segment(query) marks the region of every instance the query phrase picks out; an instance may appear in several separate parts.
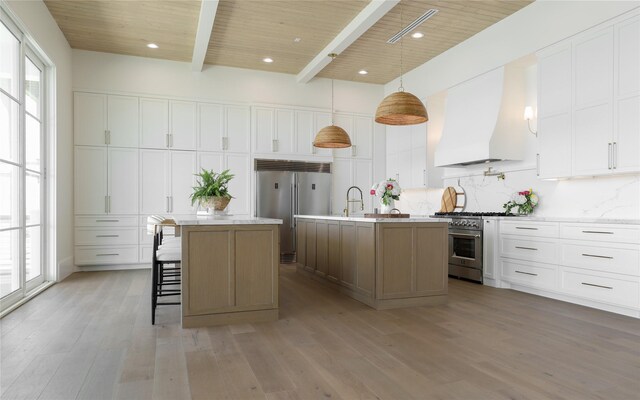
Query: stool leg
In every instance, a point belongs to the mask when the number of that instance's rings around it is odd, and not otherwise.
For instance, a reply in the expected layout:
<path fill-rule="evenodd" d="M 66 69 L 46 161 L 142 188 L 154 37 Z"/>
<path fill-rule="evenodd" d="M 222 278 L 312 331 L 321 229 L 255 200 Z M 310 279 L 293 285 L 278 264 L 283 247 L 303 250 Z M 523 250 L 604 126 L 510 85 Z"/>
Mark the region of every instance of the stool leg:
<path fill-rule="evenodd" d="M 157 304 L 158 277 L 158 263 L 154 261 L 152 264 L 152 277 L 151 300 L 152 325 L 155 325 L 155 312 Z"/>

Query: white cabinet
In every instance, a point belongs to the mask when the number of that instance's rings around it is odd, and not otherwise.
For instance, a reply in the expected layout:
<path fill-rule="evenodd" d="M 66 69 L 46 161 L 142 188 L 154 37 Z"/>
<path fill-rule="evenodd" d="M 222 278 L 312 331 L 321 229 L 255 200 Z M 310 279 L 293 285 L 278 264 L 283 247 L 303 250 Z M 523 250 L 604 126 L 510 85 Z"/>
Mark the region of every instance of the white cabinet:
<path fill-rule="evenodd" d="M 285 153 L 287 154 L 294 153 L 295 145 L 295 113 L 293 110 L 281 109 L 275 109 L 275 136 L 274 151 L 280 153 Z"/>
<path fill-rule="evenodd" d="M 350 148 L 338 149 L 335 150 L 335 156 L 343 158 L 352 158 L 371 159 L 373 152 L 373 119 L 370 117 L 365 117 L 339 114 L 334 115 L 336 125 L 344 129 L 349 135 L 352 145 Z"/>
<path fill-rule="evenodd" d="M 296 111 L 295 114 L 296 138 L 296 153 L 299 154 L 309 155 L 314 154 L 317 149 L 313 147 L 313 141 L 316 135 L 314 120 L 314 113 L 310 111 Z"/>
<path fill-rule="evenodd" d="M 107 214 L 138 214 L 138 184 L 137 180 L 138 160 L 138 150 L 125 148 L 111 148 L 88 146 L 75 146 L 75 214 L 79 215 L 86 214 L 102 215 Z"/>
<path fill-rule="evenodd" d="M 253 121 L 252 127 L 253 131 L 253 151 L 256 153 L 269 153 L 274 152 L 275 134 L 275 110 L 270 108 L 262 108 L 256 107 L 252 109 Z"/>
<path fill-rule="evenodd" d="M 198 108 L 198 144 L 197 149 L 201 151 L 224 151 L 248 153 L 250 140 L 250 112 L 248 107 L 238 106 L 229 106 L 206 103 L 199 103 Z"/>
<path fill-rule="evenodd" d="M 607 173 L 612 168 L 611 153 L 613 130 L 612 98 L 613 94 L 613 57 L 614 43 L 613 26 L 605 29 L 589 32 L 581 38 L 575 40 L 573 46 L 574 72 L 574 96 L 573 175 L 594 175 Z"/>
<path fill-rule="evenodd" d="M 333 189 L 332 202 L 332 210 L 333 214 L 342 214 L 346 205 L 346 198 L 347 190 L 352 186 L 356 186 L 360 188 L 363 194 L 364 212 L 372 212 L 374 207 L 373 203 L 373 197 L 368 193 L 373 183 L 373 173 L 372 162 L 368 160 L 350 159 L 336 158 L 333 163 L 332 168 Z M 363 211 L 358 203 L 350 203 L 349 214 L 363 213 Z M 359 192 L 354 190 L 350 193 L 351 199 L 359 199 Z"/>
<path fill-rule="evenodd" d="M 387 178 L 395 178 L 403 189 L 420 188 L 424 188 L 428 186 L 427 172 L 427 126 L 425 123 L 409 126 L 388 126 L 386 135 L 387 145 Z"/>
<path fill-rule="evenodd" d="M 140 213 L 145 214 L 160 214 L 164 213 L 181 214 L 190 214 L 194 212 L 189 196 L 192 192 L 195 184 L 196 160 L 196 152 L 184 151 L 174 151 L 142 149 L 140 153 Z"/>
<path fill-rule="evenodd" d="M 180 101 L 169 101 L 169 107 L 170 113 L 169 148 L 179 150 L 195 150 L 196 146 L 197 114 L 197 110 L 196 103 Z"/>
<path fill-rule="evenodd" d="M 140 98 L 140 148 L 152 148 L 163 149 L 169 147 L 169 121 L 168 100 L 158 99 Z"/>
<path fill-rule="evenodd" d="M 75 153 L 74 173 L 75 183 L 74 195 L 75 199 L 74 204 L 74 210 L 76 214 L 107 214 L 107 182 L 108 178 L 107 155 L 107 148 L 101 147 L 75 146 Z"/>
<path fill-rule="evenodd" d="M 194 150 L 196 146 L 197 112 L 196 103 L 191 102 L 171 101 L 162 99 L 140 98 L 140 118 L 141 130 L 140 147 L 144 148 Z"/>
<path fill-rule="evenodd" d="M 605 175 L 640 171 L 640 54 L 640 17 L 636 15 L 631 18 L 606 23 L 546 49 L 538 53 L 538 105 L 539 109 L 538 124 L 538 175 L 543 178 Z"/>
<path fill-rule="evenodd" d="M 235 176 L 229 183 L 229 192 L 233 197 L 228 207 L 228 213 L 236 215 L 249 215 L 251 211 L 251 189 L 250 191 L 251 172 L 250 157 L 245 154 L 231 154 L 204 152 L 198 152 L 198 170 L 205 169 L 213 170 L 219 172 L 228 169 Z"/>
<path fill-rule="evenodd" d="M 90 93 L 74 92 L 74 141 L 76 145 L 85 145 L 94 146 L 109 145 L 123 147 L 138 147 L 138 98 L 129 96 L 118 96 Z"/>

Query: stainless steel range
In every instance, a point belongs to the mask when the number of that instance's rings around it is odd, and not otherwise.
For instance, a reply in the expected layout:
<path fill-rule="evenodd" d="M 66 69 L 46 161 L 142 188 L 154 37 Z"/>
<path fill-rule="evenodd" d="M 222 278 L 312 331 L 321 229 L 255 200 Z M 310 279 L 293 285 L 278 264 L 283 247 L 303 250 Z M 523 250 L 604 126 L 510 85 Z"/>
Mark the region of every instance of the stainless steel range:
<path fill-rule="evenodd" d="M 451 218 L 451 222 L 449 222 L 449 275 L 455 277 L 466 279 L 481 283 L 483 282 L 483 216 L 504 216 L 508 215 L 504 213 L 488 212 L 482 213 L 464 212 L 452 213 L 436 212 L 434 217 L 444 217 Z"/>

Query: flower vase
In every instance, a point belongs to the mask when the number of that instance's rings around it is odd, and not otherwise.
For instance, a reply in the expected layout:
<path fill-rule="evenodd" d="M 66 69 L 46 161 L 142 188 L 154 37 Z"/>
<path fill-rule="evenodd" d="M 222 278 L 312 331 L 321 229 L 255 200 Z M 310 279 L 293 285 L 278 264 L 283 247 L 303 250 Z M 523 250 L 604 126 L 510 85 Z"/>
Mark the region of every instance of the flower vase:
<path fill-rule="evenodd" d="M 392 209 L 396 208 L 395 207 L 395 200 L 390 198 L 390 199 L 387 200 L 388 205 L 385 205 L 382 199 L 380 201 L 381 206 L 381 210 L 380 213 L 383 214 L 390 214 Z"/>

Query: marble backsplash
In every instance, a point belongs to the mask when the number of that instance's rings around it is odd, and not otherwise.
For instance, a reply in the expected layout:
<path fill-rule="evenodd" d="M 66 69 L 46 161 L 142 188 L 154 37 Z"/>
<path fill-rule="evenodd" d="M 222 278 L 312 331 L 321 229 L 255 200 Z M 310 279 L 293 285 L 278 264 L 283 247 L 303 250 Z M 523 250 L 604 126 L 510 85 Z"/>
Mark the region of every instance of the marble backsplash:
<path fill-rule="evenodd" d="M 609 177 L 595 177 L 554 181 L 540 180 L 536 177 L 535 168 L 516 171 L 505 171 L 505 180 L 500 180 L 493 176 L 486 177 L 480 173 L 457 178 L 444 178 L 444 187 L 458 185 L 458 179 L 466 194 L 467 200 L 465 211 L 503 211 L 502 205 L 509 200 L 514 192 L 531 189 L 540 197 L 539 205 L 535 211 L 535 215 L 547 217 L 580 217 L 599 218 L 640 219 L 640 175 L 625 175 Z M 403 212 L 407 212 L 413 215 L 430 215 L 440 210 L 440 199 L 444 189 L 414 189 L 404 191 L 396 205 Z"/>

